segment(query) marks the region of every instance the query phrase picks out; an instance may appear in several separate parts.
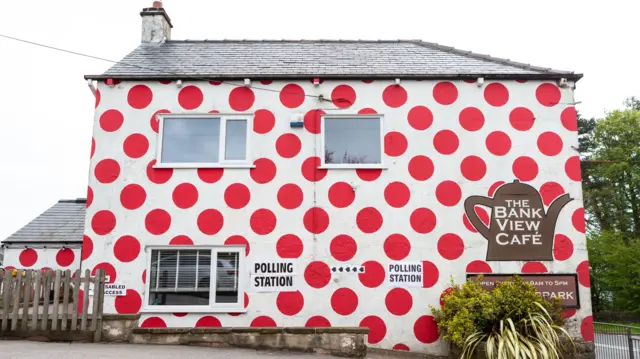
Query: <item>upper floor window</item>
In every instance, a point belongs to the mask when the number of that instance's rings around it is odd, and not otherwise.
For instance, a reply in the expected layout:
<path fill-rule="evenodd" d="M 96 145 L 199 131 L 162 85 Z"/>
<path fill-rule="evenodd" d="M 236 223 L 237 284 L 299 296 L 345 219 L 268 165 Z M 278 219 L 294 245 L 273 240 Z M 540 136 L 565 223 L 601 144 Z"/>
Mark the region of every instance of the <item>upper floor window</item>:
<path fill-rule="evenodd" d="M 323 132 L 322 149 L 324 155 L 322 161 L 323 166 L 331 168 L 380 168 L 382 164 L 383 132 L 382 115 L 324 115 L 322 119 Z"/>
<path fill-rule="evenodd" d="M 191 167 L 196 168 L 240 165 L 248 165 L 250 123 L 251 117 L 244 115 L 159 115 L 159 132 L 157 158 L 157 167 Z"/>

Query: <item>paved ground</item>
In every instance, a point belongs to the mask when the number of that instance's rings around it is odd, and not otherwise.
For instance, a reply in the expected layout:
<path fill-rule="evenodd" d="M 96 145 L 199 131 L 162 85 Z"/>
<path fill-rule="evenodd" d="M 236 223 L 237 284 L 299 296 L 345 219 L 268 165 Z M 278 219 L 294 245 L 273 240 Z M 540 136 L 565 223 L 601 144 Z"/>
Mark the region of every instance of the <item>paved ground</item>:
<path fill-rule="evenodd" d="M 0 341 L 0 358 L 31 359 L 96 359 L 109 358 L 126 359 L 130 358 L 141 359 L 161 359 L 166 358 L 195 359 L 204 358 L 227 359 L 250 359 L 259 358 L 263 359 L 288 358 L 329 359 L 334 357 L 323 355 L 308 354 L 238 349 L 193 347 L 187 346 L 163 346 L 119 344 L 50 343 L 23 341 Z M 381 359 L 381 356 L 371 356 L 371 358 Z"/>

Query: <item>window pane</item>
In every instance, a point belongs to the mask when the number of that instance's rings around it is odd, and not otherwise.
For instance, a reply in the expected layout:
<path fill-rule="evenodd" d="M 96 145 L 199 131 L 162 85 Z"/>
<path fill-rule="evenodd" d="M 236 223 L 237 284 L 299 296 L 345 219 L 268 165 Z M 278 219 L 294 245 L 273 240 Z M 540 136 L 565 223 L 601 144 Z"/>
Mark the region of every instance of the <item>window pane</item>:
<path fill-rule="evenodd" d="M 210 265 L 211 251 L 203 250 L 153 250 L 150 271 L 150 286 L 149 305 L 209 305 L 210 271 Z"/>
<path fill-rule="evenodd" d="M 219 162 L 220 119 L 216 118 L 165 118 L 163 124 L 162 151 L 162 163 L 215 163 Z"/>
<path fill-rule="evenodd" d="M 226 125 L 225 150 L 225 160 L 246 160 L 247 120 L 227 120 Z"/>
<path fill-rule="evenodd" d="M 325 163 L 330 164 L 381 164 L 381 135 L 380 118 L 374 117 L 370 118 L 325 118 L 324 128 L 325 132 Z"/>
<path fill-rule="evenodd" d="M 216 303 L 238 303 L 238 277 L 239 253 L 235 252 L 219 252 L 217 258 L 216 283 L 216 290 L 215 299 Z"/>

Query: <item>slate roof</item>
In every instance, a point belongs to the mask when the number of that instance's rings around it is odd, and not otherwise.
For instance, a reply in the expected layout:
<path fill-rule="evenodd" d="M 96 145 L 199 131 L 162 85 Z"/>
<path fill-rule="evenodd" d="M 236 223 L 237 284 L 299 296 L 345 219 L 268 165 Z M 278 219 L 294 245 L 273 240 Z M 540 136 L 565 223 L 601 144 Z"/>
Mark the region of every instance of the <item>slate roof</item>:
<path fill-rule="evenodd" d="M 74 200 L 61 200 L 8 238 L 2 241 L 3 244 L 20 243 L 81 243 L 83 240 L 85 217 L 86 199 L 78 199 Z"/>
<path fill-rule="evenodd" d="M 196 77 L 208 79 L 239 78 L 307 78 L 315 77 L 328 78 L 453 78 L 476 77 L 499 78 L 529 78 L 552 79 L 563 77 L 576 80 L 583 76 L 572 72 L 540 67 L 417 40 L 370 41 L 326 40 L 258 40 L 181 41 L 172 40 L 161 43 L 143 43 L 118 63 L 101 75 L 86 75 L 85 79 L 163 79 Z"/>

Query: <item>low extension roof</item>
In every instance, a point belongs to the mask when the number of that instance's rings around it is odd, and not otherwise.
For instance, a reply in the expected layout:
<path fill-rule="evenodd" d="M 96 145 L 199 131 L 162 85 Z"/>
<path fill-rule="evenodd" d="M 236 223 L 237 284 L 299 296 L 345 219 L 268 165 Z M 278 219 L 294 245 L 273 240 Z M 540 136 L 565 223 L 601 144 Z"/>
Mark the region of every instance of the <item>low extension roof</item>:
<path fill-rule="evenodd" d="M 5 244 L 26 243 L 82 243 L 83 239 L 85 217 L 86 199 L 77 199 L 73 200 L 61 200 L 1 243 Z"/>
<path fill-rule="evenodd" d="M 475 78 L 552 79 L 565 78 L 578 81 L 583 75 L 572 72 L 540 67 L 417 40 L 370 41 L 326 40 L 260 40 L 244 40 L 196 41 L 184 40 L 159 43 L 143 43 L 121 61 L 101 75 L 86 75 L 86 79 L 183 79 L 191 77 L 203 79 L 278 78 L 397 78 Z"/>

